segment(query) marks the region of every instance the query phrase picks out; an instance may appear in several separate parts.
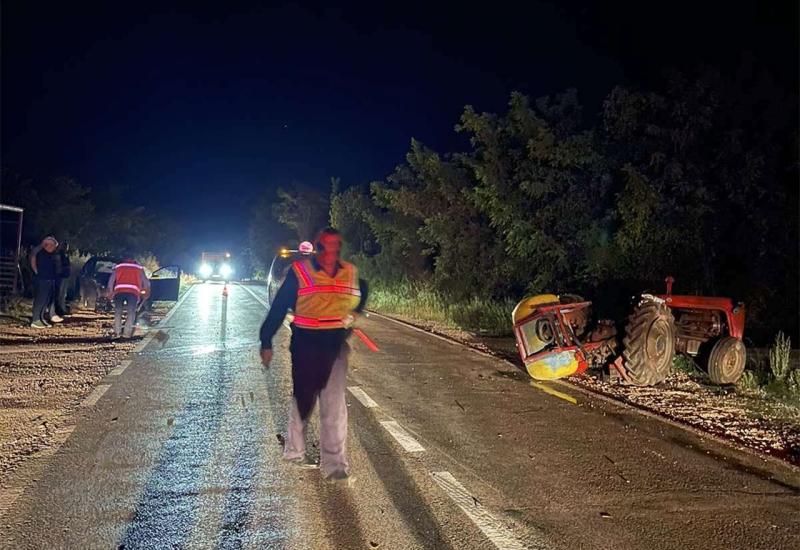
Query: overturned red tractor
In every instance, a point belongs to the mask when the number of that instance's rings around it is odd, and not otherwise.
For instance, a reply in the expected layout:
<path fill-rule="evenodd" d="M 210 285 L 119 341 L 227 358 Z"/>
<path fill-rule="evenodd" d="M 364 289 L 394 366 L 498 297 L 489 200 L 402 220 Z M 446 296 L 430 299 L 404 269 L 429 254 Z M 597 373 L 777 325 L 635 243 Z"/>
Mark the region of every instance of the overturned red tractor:
<path fill-rule="evenodd" d="M 591 303 L 573 295 L 541 295 L 528 298 L 518 303 L 512 315 L 518 351 L 530 375 L 536 379 L 555 379 L 581 373 L 590 367 L 607 368 L 626 382 L 637 385 L 656 385 L 669 376 L 675 352 L 701 358 L 711 382 L 719 385 L 734 384 L 739 380 L 745 367 L 746 350 L 742 341 L 745 311 L 743 303 L 735 304 L 730 298 L 672 295 L 672 278 L 668 276 L 666 293 L 661 295 L 643 294 L 638 298 L 633 313 L 628 317 L 621 343 L 621 356 L 617 351 L 620 346 L 616 324 L 610 320 L 592 321 Z"/>

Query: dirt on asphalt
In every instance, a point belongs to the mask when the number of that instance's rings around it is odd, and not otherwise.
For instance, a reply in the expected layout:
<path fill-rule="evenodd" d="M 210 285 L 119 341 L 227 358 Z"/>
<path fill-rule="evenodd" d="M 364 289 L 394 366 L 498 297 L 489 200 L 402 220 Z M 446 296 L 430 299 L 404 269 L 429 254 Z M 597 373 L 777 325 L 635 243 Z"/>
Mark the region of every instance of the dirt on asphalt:
<path fill-rule="evenodd" d="M 800 466 L 800 408 L 789 406 L 760 392 L 740 387 L 720 387 L 712 385 L 701 371 L 690 373 L 674 369 L 672 374 L 661 384 L 655 387 L 634 386 L 605 380 L 591 371 L 583 375 L 569 378 L 567 382 L 584 389 L 622 402 L 733 442 L 740 446 L 787 461 Z M 456 341 L 475 349 L 509 361 L 524 372 L 513 338 L 484 336 L 428 321 L 392 314 L 393 318 Z"/>
<path fill-rule="evenodd" d="M 82 401 L 106 374 L 124 360 L 142 338 L 147 325 L 155 323 L 165 315 L 168 306 L 159 304 L 143 316 L 132 339 L 112 340 L 113 315 L 80 310 L 65 318 L 64 322 L 47 329 L 33 329 L 26 318 L 0 317 L 0 440 L 0 478 L 6 477 L 28 458 L 47 452 L 57 445 L 76 423 L 76 414 Z"/>

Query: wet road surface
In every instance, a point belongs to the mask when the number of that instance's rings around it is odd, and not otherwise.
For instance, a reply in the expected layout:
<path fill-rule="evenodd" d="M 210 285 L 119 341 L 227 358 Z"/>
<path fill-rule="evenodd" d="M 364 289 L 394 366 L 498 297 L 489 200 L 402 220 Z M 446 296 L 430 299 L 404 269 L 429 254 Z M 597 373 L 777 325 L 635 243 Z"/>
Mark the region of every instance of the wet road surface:
<path fill-rule="evenodd" d="M 513 367 L 376 316 L 363 320 L 363 327 L 382 349 L 374 354 L 354 340 L 348 396 L 350 419 L 348 446 L 354 479 L 348 487 L 324 482 L 317 471 L 282 463 L 276 434 L 283 431 L 290 393 L 287 329 L 279 334 L 272 368 L 264 371 L 258 360 L 257 330 L 265 314 L 265 288 L 233 285 L 224 299 L 221 285 L 207 284 L 193 287 L 162 328 L 171 337 L 162 343 L 153 338 L 128 366 L 106 379 L 68 440 L 55 455 L 18 473 L 26 489 L 0 520 L 0 548 L 682 548 L 799 548 L 800 540 L 800 477 L 795 470 L 739 452 L 623 407 L 557 387 L 560 396 L 534 389 Z"/>

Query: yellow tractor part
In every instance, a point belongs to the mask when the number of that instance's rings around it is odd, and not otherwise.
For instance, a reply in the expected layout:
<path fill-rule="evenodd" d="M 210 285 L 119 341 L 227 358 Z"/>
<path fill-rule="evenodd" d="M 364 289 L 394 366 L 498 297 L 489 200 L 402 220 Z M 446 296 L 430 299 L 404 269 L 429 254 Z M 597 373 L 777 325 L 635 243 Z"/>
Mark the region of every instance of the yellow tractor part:
<path fill-rule="evenodd" d="M 580 366 L 575 351 L 568 350 L 558 352 L 548 353 L 539 359 L 526 364 L 526 368 L 531 377 L 537 380 L 550 380 L 568 377 L 576 373 Z"/>
<path fill-rule="evenodd" d="M 533 312 L 535 308 L 544 305 L 559 303 L 559 296 L 552 294 L 543 294 L 525 298 L 517 304 L 512 313 L 512 321 L 514 324 L 527 317 Z"/>

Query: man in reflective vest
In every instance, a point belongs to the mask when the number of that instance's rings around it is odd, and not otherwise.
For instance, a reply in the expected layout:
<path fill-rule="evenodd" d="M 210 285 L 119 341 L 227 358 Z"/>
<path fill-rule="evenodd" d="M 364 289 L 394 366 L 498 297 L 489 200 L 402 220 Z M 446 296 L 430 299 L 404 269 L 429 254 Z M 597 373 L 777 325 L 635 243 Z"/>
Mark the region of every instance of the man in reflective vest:
<path fill-rule="evenodd" d="M 339 232 L 332 228 L 326 228 L 317 237 L 316 256 L 294 262 L 277 293 L 260 331 L 262 362 L 267 368 L 272 358 L 272 339 L 290 308 L 294 311 L 290 349 L 292 365 L 293 393 L 283 454 L 284 459 L 302 464 L 306 462 L 306 429 L 309 417 L 318 398 L 320 411 L 320 469 L 324 478 L 332 480 L 346 480 L 350 472 L 346 455 L 347 411 L 345 396 L 348 354 L 350 349 L 346 341 L 349 335 L 355 314 L 362 311 L 367 299 L 367 285 L 358 275 L 356 267 L 340 259 L 341 239 Z"/>
<path fill-rule="evenodd" d="M 113 300 L 115 312 L 114 327 L 114 337 L 119 338 L 121 333 L 123 309 L 125 310 L 124 336 L 128 338 L 132 337 L 135 323 L 137 305 L 142 296 L 150 293 L 150 283 L 142 266 L 130 257 L 126 257 L 122 262 L 116 265 L 109 279 L 107 287 L 109 293 L 109 297 Z"/>

